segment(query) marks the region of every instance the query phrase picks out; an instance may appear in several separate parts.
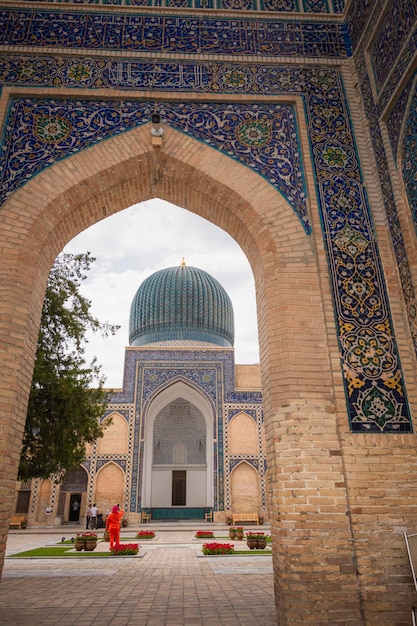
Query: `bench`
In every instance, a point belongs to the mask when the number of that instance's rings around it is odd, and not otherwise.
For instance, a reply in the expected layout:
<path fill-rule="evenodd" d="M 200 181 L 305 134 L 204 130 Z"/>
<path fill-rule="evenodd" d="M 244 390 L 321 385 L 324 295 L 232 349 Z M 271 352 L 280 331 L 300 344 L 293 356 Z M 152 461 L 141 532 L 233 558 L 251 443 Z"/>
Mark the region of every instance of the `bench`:
<path fill-rule="evenodd" d="M 10 518 L 9 527 L 10 528 L 14 528 L 21 529 L 22 527 L 22 523 L 27 521 L 26 520 L 26 516 L 24 515 L 15 515 Z"/>
<path fill-rule="evenodd" d="M 237 523 L 246 522 L 255 522 L 258 526 L 259 522 L 258 514 L 254 513 L 249 513 L 245 514 L 237 513 L 239 514 L 234 514 L 232 515 L 233 525 L 236 525 Z"/>

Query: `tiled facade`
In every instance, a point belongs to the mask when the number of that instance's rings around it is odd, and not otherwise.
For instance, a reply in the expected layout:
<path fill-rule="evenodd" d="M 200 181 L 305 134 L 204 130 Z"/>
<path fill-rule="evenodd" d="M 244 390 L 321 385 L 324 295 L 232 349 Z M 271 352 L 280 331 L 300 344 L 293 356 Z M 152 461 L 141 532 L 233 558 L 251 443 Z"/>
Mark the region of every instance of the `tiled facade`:
<path fill-rule="evenodd" d="M 279 620 L 285 624 L 301 614 L 307 623 L 336 623 L 332 607 L 337 606 L 346 624 L 404 623 L 412 592 L 399 529 L 412 529 L 417 465 L 413 420 L 417 399 L 416 368 L 417 336 L 416 309 L 415 68 L 416 15 L 414 3 L 364 0 L 357 2 L 317 2 L 208 4 L 214 11 L 200 14 L 196 4 L 155 4 L 107 4 L 21 3 L 0 12 L 3 146 L 0 157 L 3 202 L 2 281 L 10 300 L 4 300 L 4 420 L 10 419 L 10 406 L 19 407 L 17 426 L 10 421 L 8 438 L 18 446 L 31 367 L 21 360 L 33 351 L 38 314 L 43 288 L 34 273 L 45 276 L 55 255 L 72 235 L 107 215 L 145 197 L 163 197 L 205 216 L 234 236 L 252 263 L 257 289 L 268 471 L 267 496 L 275 543 L 274 562 Z M 165 131 L 155 163 L 147 127 L 153 111 L 159 111 Z M 3 468 L 6 476 L 13 476 L 16 457 Z M 403 585 L 394 580 L 393 571 L 401 571 Z M 43 246 L 43 257 L 33 245 L 34 240 Z M 383 586 L 383 599 L 372 590 Z M 311 579 L 319 564 L 322 575 Z M 374 555 L 379 555 L 376 574 Z"/>
<path fill-rule="evenodd" d="M 246 512 L 241 501 L 232 500 L 232 474 L 238 465 L 245 463 L 255 471 L 257 487 L 253 496 L 244 503 L 260 517 L 267 519 L 266 476 L 267 469 L 259 370 L 258 365 L 234 366 L 234 348 L 222 349 L 205 343 L 205 347 L 161 347 L 160 345 L 126 349 L 123 390 L 112 392 L 102 423 L 112 420 L 112 427 L 105 430 L 104 438 L 87 447 L 87 456 L 82 469 L 66 473 L 62 486 L 38 479 L 29 484 L 17 485 L 21 492 L 30 491 L 27 510 L 29 525 L 36 527 L 47 523 L 64 524 L 71 520 L 70 512 L 72 497 L 80 498 L 80 522 L 82 522 L 88 503 L 96 502 L 104 513 L 114 504 L 112 487 L 117 490 L 117 500 L 122 502 L 129 525 L 141 523 L 141 511 L 155 513 L 150 501 L 144 502 L 143 491 L 146 459 L 144 453 L 145 439 L 153 437 L 153 441 L 162 440 L 162 448 L 153 448 L 152 459 L 147 463 L 172 466 L 163 455 L 171 452 L 175 434 L 166 426 L 161 430 L 149 424 L 148 415 L 150 406 L 156 397 L 179 381 L 183 382 L 182 393 L 188 387 L 208 400 L 212 417 L 211 433 L 204 442 L 204 459 L 199 459 L 199 465 L 206 465 L 206 449 L 213 458 L 207 466 L 211 468 L 210 489 L 196 516 L 196 509 L 188 505 L 181 509 L 167 510 L 172 507 L 170 500 L 165 501 L 165 509 L 158 512 L 160 520 L 178 516 L 182 519 L 204 517 L 204 512 L 213 511 L 214 521 L 224 521 L 235 512 Z M 117 465 L 122 471 L 115 474 L 115 481 L 111 487 L 98 488 L 100 470 L 112 464 Z M 195 449 L 189 444 L 187 463 L 189 471 L 197 464 Z M 239 438 L 231 433 L 230 424 L 236 416 Z M 241 415 L 247 416 L 254 429 L 246 428 Z M 187 422 L 191 437 L 197 436 L 192 430 L 192 417 Z M 240 485 L 236 473 L 233 477 L 234 484 L 244 489 L 246 485 Z M 186 402 L 192 411 L 199 412 L 191 400 Z M 243 386 L 235 387 L 236 371 Z M 39 496 L 41 487 L 45 494 L 46 502 Z M 49 518 L 45 516 L 45 504 L 50 510 Z M 176 409 L 182 416 L 185 410 L 180 407 Z M 161 417 L 167 409 L 168 403 L 160 412 Z M 181 441 L 187 443 L 187 437 L 182 436 Z M 173 428 L 178 427 L 177 421 L 173 421 Z"/>

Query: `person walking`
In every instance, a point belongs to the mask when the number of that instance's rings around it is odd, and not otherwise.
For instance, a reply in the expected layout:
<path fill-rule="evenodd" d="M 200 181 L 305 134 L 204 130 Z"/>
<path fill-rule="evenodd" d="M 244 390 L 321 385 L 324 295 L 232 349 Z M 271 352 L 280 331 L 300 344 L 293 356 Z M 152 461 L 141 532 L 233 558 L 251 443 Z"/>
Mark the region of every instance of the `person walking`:
<path fill-rule="evenodd" d="M 90 526 L 91 530 L 96 530 L 97 528 L 97 522 L 98 508 L 95 503 L 94 503 L 90 510 L 91 519 L 90 520 Z"/>
<path fill-rule="evenodd" d="M 85 517 L 86 515 L 86 529 L 88 530 L 89 528 L 91 516 L 91 509 L 89 504 L 86 510 Z"/>
<path fill-rule="evenodd" d="M 106 529 L 109 533 L 110 551 L 116 545 L 120 544 L 120 531 L 121 521 L 124 514 L 124 510 L 121 510 L 119 505 L 114 505 L 111 512 L 107 517 L 106 522 Z"/>

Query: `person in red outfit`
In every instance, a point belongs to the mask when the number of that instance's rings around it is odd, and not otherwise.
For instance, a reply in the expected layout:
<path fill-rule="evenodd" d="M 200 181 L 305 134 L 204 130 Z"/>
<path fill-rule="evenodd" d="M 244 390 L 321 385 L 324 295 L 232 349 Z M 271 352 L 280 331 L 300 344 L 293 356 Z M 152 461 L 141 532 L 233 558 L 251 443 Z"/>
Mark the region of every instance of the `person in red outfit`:
<path fill-rule="evenodd" d="M 124 515 L 124 511 L 120 509 L 119 505 L 114 505 L 111 512 L 107 517 L 106 522 L 106 530 L 109 532 L 110 550 L 116 545 L 120 543 L 120 531 L 121 521 Z"/>

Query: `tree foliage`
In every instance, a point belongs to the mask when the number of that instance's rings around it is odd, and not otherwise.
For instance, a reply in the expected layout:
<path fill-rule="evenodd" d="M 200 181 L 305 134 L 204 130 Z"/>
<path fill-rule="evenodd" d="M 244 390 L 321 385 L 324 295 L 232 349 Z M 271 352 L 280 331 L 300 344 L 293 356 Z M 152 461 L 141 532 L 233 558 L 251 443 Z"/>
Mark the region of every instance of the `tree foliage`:
<path fill-rule="evenodd" d="M 81 255 L 61 254 L 54 263 L 48 280 L 43 307 L 31 390 L 19 469 L 19 479 L 24 480 L 35 477 L 46 478 L 52 474 L 61 477 L 64 471 L 77 467 L 85 456 L 85 444 L 93 442 L 104 433 L 100 420 L 107 406 L 107 393 L 103 388 L 105 380 L 95 359 L 88 366 L 84 357 L 87 330 L 99 331 L 105 336 L 116 333 L 117 327 L 99 322 L 90 312 L 91 302 L 79 293 L 80 286 L 95 259 L 87 252 Z"/>

